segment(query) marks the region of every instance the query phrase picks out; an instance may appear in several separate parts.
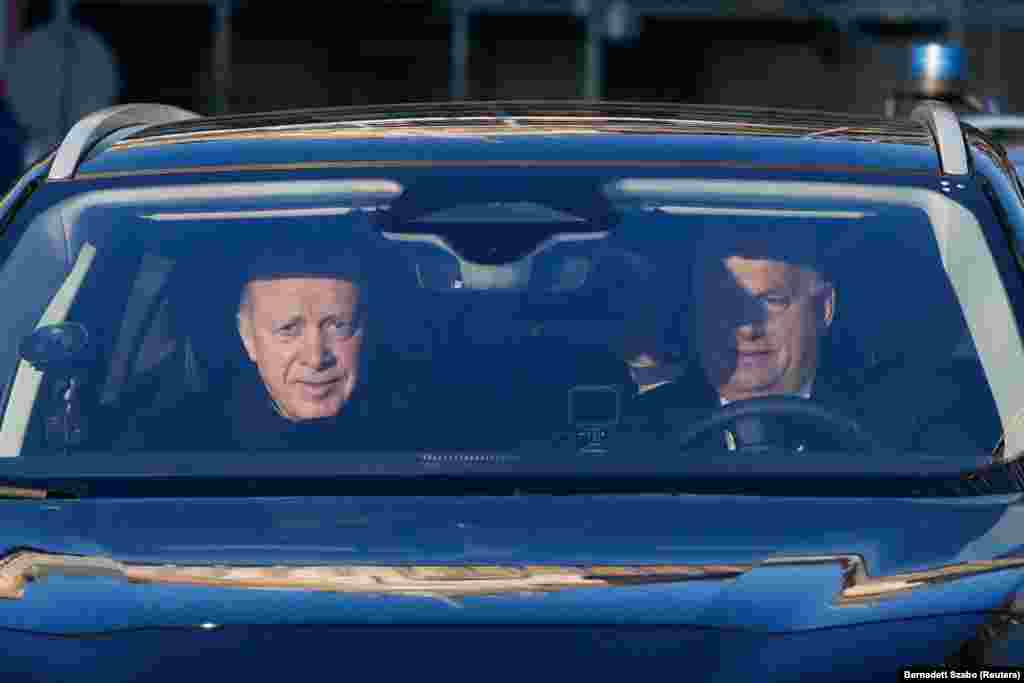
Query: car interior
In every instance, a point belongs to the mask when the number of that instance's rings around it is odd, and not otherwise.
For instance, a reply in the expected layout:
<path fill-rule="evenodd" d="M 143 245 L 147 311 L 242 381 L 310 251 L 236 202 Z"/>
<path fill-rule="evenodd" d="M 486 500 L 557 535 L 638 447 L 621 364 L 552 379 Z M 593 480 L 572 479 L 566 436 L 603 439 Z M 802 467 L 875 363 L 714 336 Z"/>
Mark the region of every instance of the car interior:
<path fill-rule="evenodd" d="M 452 214 L 448 206 L 399 207 L 399 213 L 374 217 L 369 261 L 373 264 L 371 316 L 374 359 L 368 380 L 392 388 L 395 409 L 380 417 L 382 434 L 403 423 L 422 435 L 424 449 L 508 449 L 532 441 L 571 445 L 580 428 L 572 414 L 571 403 L 614 406 L 614 414 L 590 416 L 589 422 L 615 427 L 638 391 L 617 345 L 639 296 L 662 311 L 664 344 L 682 364 L 694 362 L 688 329 L 691 298 L 692 240 L 679 237 L 698 224 L 654 211 L 626 213 L 612 220 L 604 209 L 577 221 L 564 202 L 555 206 L 518 206 L 523 223 L 480 224 L 478 203 L 468 215 Z M 99 240 L 99 255 L 68 318 L 86 324 L 93 338 L 95 360 L 86 371 L 79 398 L 86 436 L 79 450 L 162 450 L 161 436 L 184 429 L 163 419 L 177 406 L 201 396 L 216 401 L 249 362 L 237 333 L 236 320 L 246 242 L 261 237 L 306 239 L 310 226 L 269 224 L 215 221 L 156 232 L 126 231 L 115 240 Z M 956 297 L 945 274 L 927 221 L 893 227 L 891 220 L 819 223 L 824 270 L 838 290 L 837 312 L 823 352 L 828 363 L 857 379 L 858 400 L 914 402 L 914 414 L 942 414 L 949 428 L 964 431 L 979 448 L 992 448 L 1001 433 L 994 403 Z M 61 406 L 44 388 L 33 414 L 26 451 L 54 449 L 48 425 Z M 879 428 L 885 438 L 897 438 L 907 427 L 904 415 Z M 929 386 L 939 381 L 959 388 L 954 405 Z M 732 220 L 704 219 L 701 229 L 728 229 Z M 349 239 L 347 229 L 329 225 L 339 246 Z M 203 450 L 203 428 L 184 427 Z M 510 262 L 528 274 L 499 271 Z M 585 239 L 550 239 L 563 234 L 585 235 Z M 309 232 L 324 237 L 324 225 Z M 509 243 L 493 236 L 511 234 Z"/>

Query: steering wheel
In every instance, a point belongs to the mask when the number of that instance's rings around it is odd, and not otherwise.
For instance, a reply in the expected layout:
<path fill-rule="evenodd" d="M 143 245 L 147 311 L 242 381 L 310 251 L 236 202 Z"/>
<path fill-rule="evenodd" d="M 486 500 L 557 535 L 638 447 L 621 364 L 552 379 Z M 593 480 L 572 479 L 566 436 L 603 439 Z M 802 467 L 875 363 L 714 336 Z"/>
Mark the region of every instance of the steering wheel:
<path fill-rule="evenodd" d="M 720 408 L 706 418 L 692 425 L 681 434 L 679 445 L 686 448 L 704 434 L 751 419 L 768 419 L 789 418 L 821 428 L 849 450 L 858 451 L 876 450 L 880 444 L 856 420 L 805 398 L 793 396 L 770 396 L 735 401 Z"/>

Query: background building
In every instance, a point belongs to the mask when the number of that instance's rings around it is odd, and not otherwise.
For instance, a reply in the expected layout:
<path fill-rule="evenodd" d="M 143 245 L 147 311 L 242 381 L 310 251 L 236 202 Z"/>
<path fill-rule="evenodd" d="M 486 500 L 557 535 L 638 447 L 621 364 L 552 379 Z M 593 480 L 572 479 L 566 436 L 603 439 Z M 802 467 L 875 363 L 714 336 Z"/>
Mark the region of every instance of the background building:
<path fill-rule="evenodd" d="M 298 107 L 456 99 L 557 98 L 600 97 L 604 99 L 795 107 L 882 113 L 884 96 L 906 75 L 908 46 L 917 40 L 953 40 L 964 46 L 972 85 L 980 94 L 999 96 L 1009 108 L 1024 109 L 1024 85 L 1014 65 L 1024 63 L 1024 4 L 1007 0 L 895 0 L 884 2 L 821 0 L 383 0 L 356 3 L 275 2 L 257 0 L 8 0 L 8 61 L 17 39 L 54 22 L 65 8 L 74 23 L 101 36 L 117 63 L 117 101 L 161 101 L 207 113 L 240 112 Z M 40 81 L 53 78 L 40 66 Z"/>

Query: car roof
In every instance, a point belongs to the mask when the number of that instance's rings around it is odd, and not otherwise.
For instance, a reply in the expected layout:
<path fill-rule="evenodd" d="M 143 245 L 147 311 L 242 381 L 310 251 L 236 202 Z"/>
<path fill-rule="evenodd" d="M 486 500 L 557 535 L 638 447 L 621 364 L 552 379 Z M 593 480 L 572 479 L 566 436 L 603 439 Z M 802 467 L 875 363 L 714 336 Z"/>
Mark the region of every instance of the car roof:
<path fill-rule="evenodd" d="M 187 119 L 167 124 L 127 128 L 114 136 L 117 140 L 96 146 L 77 168 L 76 179 L 204 172 L 394 166 L 538 164 L 637 164 L 737 166 L 895 173 L 940 174 L 940 163 L 932 135 L 926 126 L 916 121 L 894 121 L 867 116 L 809 111 L 678 105 L 646 105 L 613 103 L 495 102 L 337 108 Z"/>

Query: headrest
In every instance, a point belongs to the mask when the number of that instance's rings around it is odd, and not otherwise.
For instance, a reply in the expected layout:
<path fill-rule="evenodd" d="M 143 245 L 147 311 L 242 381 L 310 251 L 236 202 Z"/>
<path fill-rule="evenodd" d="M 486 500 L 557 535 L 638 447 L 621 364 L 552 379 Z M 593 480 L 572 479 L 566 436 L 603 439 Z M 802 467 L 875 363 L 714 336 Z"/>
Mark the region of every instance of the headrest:
<path fill-rule="evenodd" d="M 853 343 L 868 366 L 913 363 L 920 365 L 942 363 L 951 359 L 954 350 L 964 337 L 967 328 L 958 300 L 946 274 L 931 228 L 924 223 L 893 226 L 888 230 L 852 230 L 827 248 L 827 271 L 837 290 L 835 321 L 830 336 L 837 342 Z"/>
<path fill-rule="evenodd" d="M 195 365 L 188 368 L 190 384 L 197 390 L 217 384 L 247 361 L 244 349 L 237 331 L 237 317 L 240 289 L 240 277 L 237 271 L 226 269 L 216 259 L 188 257 L 178 260 L 170 276 L 167 286 L 171 331 L 186 347 L 188 362 Z"/>

